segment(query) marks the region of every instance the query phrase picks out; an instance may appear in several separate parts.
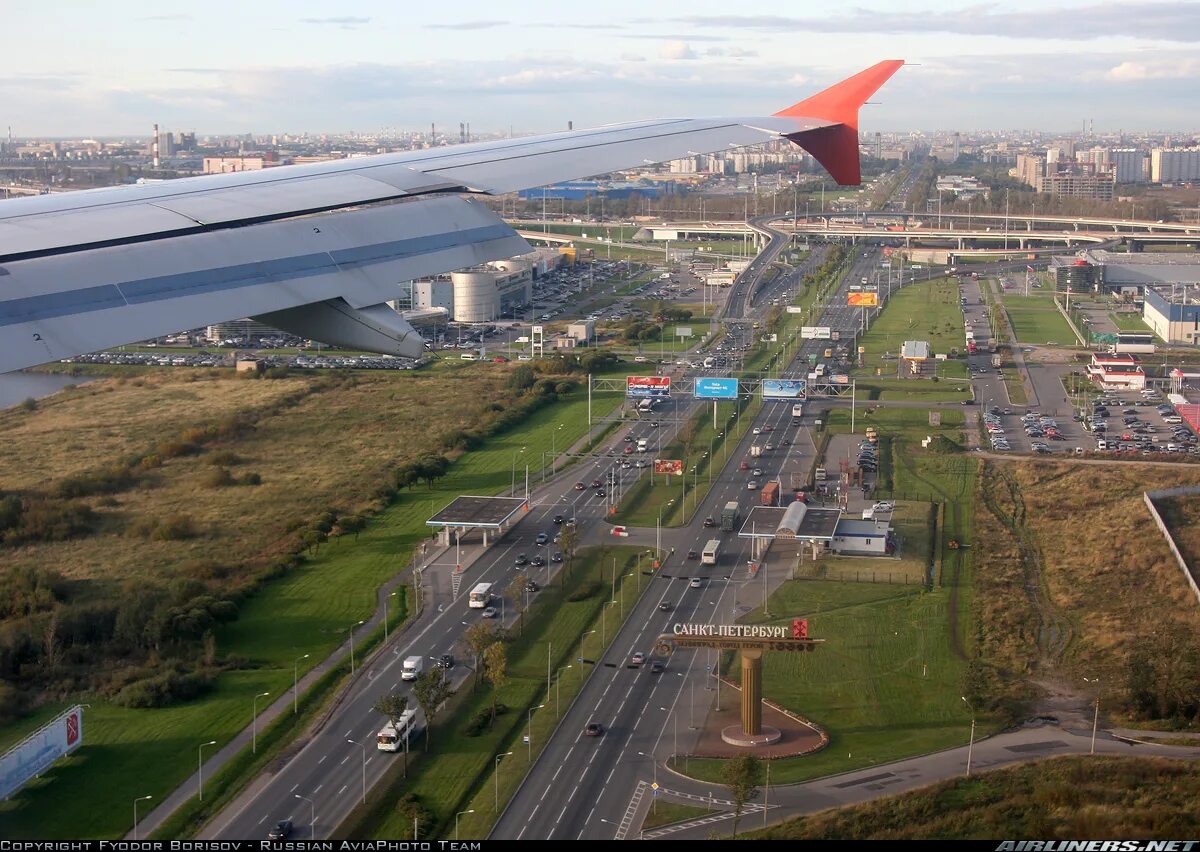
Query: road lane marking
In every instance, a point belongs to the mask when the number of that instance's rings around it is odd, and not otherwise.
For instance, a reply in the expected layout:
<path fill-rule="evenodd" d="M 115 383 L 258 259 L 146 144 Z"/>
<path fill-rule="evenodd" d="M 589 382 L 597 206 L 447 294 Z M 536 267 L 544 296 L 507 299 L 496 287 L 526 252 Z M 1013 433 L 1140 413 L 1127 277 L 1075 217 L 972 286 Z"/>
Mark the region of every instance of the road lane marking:
<path fill-rule="evenodd" d="M 348 785 L 343 785 L 343 786 L 338 792 L 336 795 L 340 795 L 347 789 Z"/>
<path fill-rule="evenodd" d="M 299 785 L 298 783 L 293 786 L 289 792 L 293 792 L 298 789 Z"/>
<path fill-rule="evenodd" d="M 265 815 L 259 820 L 258 824 L 260 825 L 267 820 L 267 815 Z"/>
<path fill-rule="evenodd" d="M 319 759 L 317 763 L 319 765 L 325 761 L 328 757 L 330 755 L 326 754 Z"/>

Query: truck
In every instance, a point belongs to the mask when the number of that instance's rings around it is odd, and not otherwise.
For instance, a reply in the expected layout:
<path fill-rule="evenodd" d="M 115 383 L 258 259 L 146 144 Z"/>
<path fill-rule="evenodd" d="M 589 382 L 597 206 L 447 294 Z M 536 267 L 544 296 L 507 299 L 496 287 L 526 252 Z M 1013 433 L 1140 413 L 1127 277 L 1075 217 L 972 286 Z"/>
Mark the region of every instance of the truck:
<path fill-rule="evenodd" d="M 707 542 L 702 552 L 701 561 L 701 565 L 716 565 L 719 555 L 721 542 L 716 538 Z"/>
<path fill-rule="evenodd" d="M 792 405 L 792 409 L 791 413 L 792 417 L 802 417 L 803 413 L 803 403 L 795 403 Z"/>
<path fill-rule="evenodd" d="M 760 491 L 760 505 L 771 507 L 778 505 L 779 491 L 779 485 L 778 481 L 772 480 L 764 485 Z"/>
<path fill-rule="evenodd" d="M 833 352 L 832 348 L 826 348 L 824 351 L 824 357 L 827 359 L 831 359 L 833 356 Z"/>
<path fill-rule="evenodd" d="M 1001 354 L 997 353 L 993 353 L 991 357 L 991 363 L 993 367 L 999 369 L 1002 364 L 1002 358 Z"/>
<path fill-rule="evenodd" d="M 874 427 L 868 427 L 865 431 L 865 436 L 867 440 L 873 443 L 878 443 L 878 438 L 877 433 Z"/>
<path fill-rule="evenodd" d="M 647 452 L 648 448 L 648 439 L 644 438 L 639 438 L 637 441 L 637 452 L 642 453 Z"/>
<path fill-rule="evenodd" d="M 976 342 L 974 339 L 968 339 L 967 344 L 967 350 L 968 354 L 976 354 L 978 350 Z"/>
<path fill-rule="evenodd" d="M 402 665 L 401 680 L 408 681 L 415 680 L 422 671 L 424 657 L 419 655 L 416 655 L 405 658 Z"/>
<path fill-rule="evenodd" d="M 739 505 L 737 501 L 731 501 L 726 503 L 723 509 L 721 517 L 721 530 L 724 532 L 732 532 L 735 527 L 738 515 Z"/>
<path fill-rule="evenodd" d="M 818 357 L 816 353 L 809 353 L 807 357 L 808 364 L 815 367 Z"/>
<path fill-rule="evenodd" d="M 814 481 L 819 483 L 825 481 L 827 475 L 825 467 L 816 467 L 814 474 Z"/>
<path fill-rule="evenodd" d="M 836 341 L 840 340 L 840 330 L 831 330 L 830 337 L 831 340 Z"/>
<path fill-rule="evenodd" d="M 762 454 L 762 447 L 759 445 L 752 445 L 750 448 L 750 453 L 751 457 L 756 458 L 760 457 Z"/>

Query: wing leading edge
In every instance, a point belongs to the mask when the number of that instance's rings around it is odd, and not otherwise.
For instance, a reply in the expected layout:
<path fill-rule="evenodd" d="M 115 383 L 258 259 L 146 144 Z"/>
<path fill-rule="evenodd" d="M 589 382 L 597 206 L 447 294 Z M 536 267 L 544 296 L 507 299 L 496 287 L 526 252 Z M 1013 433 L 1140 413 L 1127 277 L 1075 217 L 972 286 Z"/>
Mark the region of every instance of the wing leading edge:
<path fill-rule="evenodd" d="M 703 153 L 709 153 L 787 138 L 812 153 L 840 183 L 859 183 L 857 110 L 904 62 L 889 59 L 772 116 L 644 121 L 570 132 L 152 184 L 12 200 L 0 204 L 0 373 L 211 323 L 248 316 L 268 317 L 277 327 L 367 350 L 415 357 L 421 350 L 421 336 L 381 303 L 399 296 L 399 282 L 527 252 L 527 244 L 483 205 L 460 198 L 463 193 L 497 194 Z"/>

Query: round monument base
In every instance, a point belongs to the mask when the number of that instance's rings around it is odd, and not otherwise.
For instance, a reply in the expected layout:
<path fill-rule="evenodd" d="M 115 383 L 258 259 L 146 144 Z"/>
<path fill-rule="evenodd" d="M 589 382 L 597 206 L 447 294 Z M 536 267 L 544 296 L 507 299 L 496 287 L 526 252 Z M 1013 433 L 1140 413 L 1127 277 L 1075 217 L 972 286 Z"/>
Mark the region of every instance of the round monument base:
<path fill-rule="evenodd" d="M 761 733 L 754 735 L 744 733 L 742 726 L 738 724 L 729 726 L 722 729 L 721 736 L 723 741 L 730 745 L 749 748 L 765 746 L 778 742 L 782 735 L 780 730 L 766 725 L 762 726 Z"/>

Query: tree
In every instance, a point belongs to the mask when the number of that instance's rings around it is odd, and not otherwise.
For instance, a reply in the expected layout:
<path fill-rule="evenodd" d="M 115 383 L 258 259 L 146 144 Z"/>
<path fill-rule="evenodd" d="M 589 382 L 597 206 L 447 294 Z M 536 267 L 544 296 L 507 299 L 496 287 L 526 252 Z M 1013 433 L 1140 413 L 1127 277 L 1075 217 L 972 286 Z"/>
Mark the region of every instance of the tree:
<path fill-rule="evenodd" d="M 393 726 L 399 728 L 403 715 L 408 708 L 408 696 L 397 693 L 381 695 L 372 706 L 373 711 L 387 718 Z"/>
<path fill-rule="evenodd" d="M 445 671 L 440 666 L 420 672 L 414 684 L 413 693 L 426 719 L 425 748 L 427 752 L 432 735 L 432 731 L 436 717 L 444 702 L 454 694 L 445 676 Z"/>
<path fill-rule="evenodd" d="M 690 456 L 697 438 L 699 422 L 698 418 L 693 417 L 682 424 L 677 435 L 677 439 L 682 449 L 685 460 Z"/>
<path fill-rule="evenodd" d="M 490 622 L 478 621 L 466 630 L 463 635 L 464 640 L 474 656 L 475 666 L 472 683 L 472 692 L 477 688 L 481 666 L 486 664 L 484 653 L 487 648 L 496 641 L 497 636 Z"/>
<path fill-rule="evenodd" d="M 722 782 L 729 790 L 734 806 L 733 837 L 736 838 L 738 825 L 745 804 L 757 795 L 757 788 L 762 778 L 762 768 L 759 759 L 752 755 L 743 754 L 727 762 L 721 769 Z"/>
<path fill-rule="evenodd" d="M 502 642 L 495 642 L 484 651 L 485 673 L 492 688 L 491 701 L 491 713 L 493 724 L 496 716 L 496 702 L 497 694 L 506 681 L 507 656 L 505 647 Z"/>
<path fill-rule="evenodd" d="M 520 391 L 529 388 L 534 384 L 536 379 L 533 368 L 530 365 L 522 364 L 513 369 L 510 374 L 507 382 L 509 389 Z"/>
<path fill-rule="evenodd" d="M 562 585 L 565 589 L 566 577 L 572 566 L 578 543 L 578 533 L 574 524 L 563 525 L 560 535 L 559 547 L 563 556 L 563 568 L 561 572 Z"/>
<path fill-rule="evenodd" d="M 528 576 L 518 573 L 510 583 L 506 591 L 506 595 L 512 602 L 512 608 L 518 612 L 520 623 L 520 631 L 523 635 L 523 621 L 526 599 L 526 586 L 529 581 Z"/>

